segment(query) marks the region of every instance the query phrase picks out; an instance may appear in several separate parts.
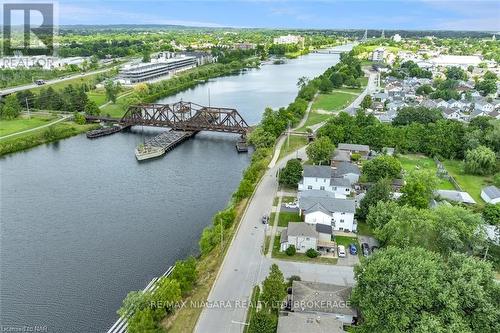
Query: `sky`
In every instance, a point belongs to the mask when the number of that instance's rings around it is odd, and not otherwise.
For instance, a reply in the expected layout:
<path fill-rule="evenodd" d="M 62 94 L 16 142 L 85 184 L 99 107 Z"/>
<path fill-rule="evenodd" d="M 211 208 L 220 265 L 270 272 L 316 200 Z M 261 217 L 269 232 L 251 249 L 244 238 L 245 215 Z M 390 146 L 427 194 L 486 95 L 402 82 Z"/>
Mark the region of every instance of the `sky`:
<path fill-rule="evenodd" d="M 470 0 L 393 0 L 380 1 L 372 0 L 324 0 L 320 1 L 312 0 L 224 0 L 145 1 L 89 0 L 61 0 L 57 2 L 58 9 L 57 20 L 60 25 L 84 24 L 89 25 L 122 24 L 166 24 L 213 27 L 283 28 L 348 29 L 405 29 L 457 30 L 500 31 L 500 1 Z M 5 0 L 1 2 L 21 2 L 18 0 Z"/>

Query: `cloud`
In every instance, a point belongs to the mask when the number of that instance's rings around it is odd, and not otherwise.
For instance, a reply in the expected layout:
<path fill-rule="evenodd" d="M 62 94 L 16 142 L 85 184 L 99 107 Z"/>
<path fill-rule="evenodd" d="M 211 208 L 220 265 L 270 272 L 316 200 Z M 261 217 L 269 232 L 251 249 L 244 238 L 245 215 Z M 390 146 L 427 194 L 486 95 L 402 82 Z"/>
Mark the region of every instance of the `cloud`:
<path fill-rule="evenodd" d="M 95 24 L 97 21 L 100 24 L 152 24 L 175 25 L 201 27 L 224 27 L 224 25 L 218 23 L 206 21 L 197 21 L 178 19 L 168 19 L 163 16 L 154 15 L 145 13 L 123 10 L 92 4 L 87 6 L 59 3 L 59 12 L 60 24 Z"/>

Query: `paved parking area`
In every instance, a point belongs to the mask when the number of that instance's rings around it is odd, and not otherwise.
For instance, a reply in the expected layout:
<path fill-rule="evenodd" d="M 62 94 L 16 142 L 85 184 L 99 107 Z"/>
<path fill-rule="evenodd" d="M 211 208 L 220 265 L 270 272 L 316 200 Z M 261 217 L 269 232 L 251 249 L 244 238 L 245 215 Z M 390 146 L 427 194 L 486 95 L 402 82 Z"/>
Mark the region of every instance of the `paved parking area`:
<path fill-rule="evenodd" d="M 370 247 L 371 250 L 372 246 L 375 246 L 379 247 L 379 243 L 374 237 L 368 236 L 363 236 L 359 235 L 358 238 L 360 244 L 363 243 L 367 243 Z"/>
<path fill-rule="evenodd" d="M 346 252 L 346 257 L 342 258 L 338 258 L 338 260 L 337 265 L 342 266 L 348 266 L 352 267 L 359 263 L 359 259 L 358 255 L 351 255 L 348 251 L 348 249 L 346 249 L 347 253 Z"/>

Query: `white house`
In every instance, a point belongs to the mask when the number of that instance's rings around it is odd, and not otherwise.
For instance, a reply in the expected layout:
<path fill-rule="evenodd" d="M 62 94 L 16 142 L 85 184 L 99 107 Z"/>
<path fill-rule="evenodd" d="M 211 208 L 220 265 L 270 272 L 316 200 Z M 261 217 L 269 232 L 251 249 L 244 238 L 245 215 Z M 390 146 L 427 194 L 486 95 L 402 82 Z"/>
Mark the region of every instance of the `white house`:
<path fill-rule="evenodd" d="M 329 166 L 315 166 L 305 165 L 303 172 L 303 177 L 298 186 L 298 191 L 317 190 L 328 191 L 342 196 L 349 195 L 352 189 L 351 184 L 351 179 L 355 179 L 355 176 L 349 173 L 336 175 L 333 169 Z M 348 172 L 349 170 L 343 168 L 342 171 Z"/>
<path fill-rule="evenodd" d="M 495 204 L 500 203 L 500 189 L 493 185 L 485 187 L 484 187 L 481 192 L 481 197 L 484 201 L 488 203 Z"/>
<path fill-rule="evenodd" d="M 354 216 L 356 207 L 355 200 L 341 199 L 321 197 L 302 197 L 299 202 L 299 208 L 301 216 L 304 218 L 305 223 L 312 224 L 319 224 L 330 225 L 334 231 L 356 231 L 356 226 Z"/>
<path fill-rule="evenodd" d="M 287 248 L 292 245 L 296 248 L 297 252 L 304 253 L 310 249 L 317 250 L 317 244 L 319 236 L 314 225 L 307 224 L 302 222 L 290 222 L 287 228 L 282 231 L 280 238 L 280 250 L 285 252 Z"/>
<path fill-rule="evenodd" d="M 337 178 L 341 178 L 348 179 L 350 183 L 350 185 L 357 183 L 361 174 L 361 172 L 358 166 L 354 164 L 347 162 L 338 162 L 333 168 L 334 177 Z"/>
<path fill-rule="evenodd" d="M 372 61 L 379 61 L 379 62 L 384 60 L 385 54 L 385 48 L 381 47 L 377 48 L 372 52 Z"/>

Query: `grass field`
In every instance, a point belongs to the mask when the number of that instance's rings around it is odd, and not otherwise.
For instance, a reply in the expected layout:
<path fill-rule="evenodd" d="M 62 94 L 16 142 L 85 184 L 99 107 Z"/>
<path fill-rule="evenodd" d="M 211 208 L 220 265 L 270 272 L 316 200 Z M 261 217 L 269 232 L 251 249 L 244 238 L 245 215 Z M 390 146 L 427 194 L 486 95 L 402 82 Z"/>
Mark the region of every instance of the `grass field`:
<path fill-rule="evenodd" d="M 322 114 L 315 112 L 312 109 L 305 124 L 301 127 L 297 129 L 297 131 L 304 132 L 306 131 L 309 126 L 315 125 L 324 121 L 326 121 L 333 115 L 327 114 Z"/>
<path fill-rule="evenodd" d="M 30 89 L 34 92 L 42 88 L 48 88 L 49 86 L 56 90 L 60 90 L 67 86 L 71 84 L 74 86 L 79 85 L 86 83 L 93 83 L 96 78 L 100 75 L 105 74 L 103 73 L 99 74 L 94 74 L 83 76 L 78 76 L 68 80 L 63 81 L 48 85 L 43 85 Z"/>
<path fill-rule="evenodd" d="M 300 136 L 290 135 L 289 141 L 289 145 L 286 140 L 285 142 L 281 148 L 279 156 L 278 160 L 284 157 L 302 147 L 306 145 L 308 141 L 307 137 L 303 136 Z"/>
<path fill-rule="evenodd" d="M 3 136 L 22 131 L 26 130 L 45 125 L 50 122 L 55 120 L 58 117 L 52 116 L 31 116 L 30 119 L 22 117 L 10 120 L 2 120 L 0 123 L 0 136 Z"/>
<path fill-rule="evenodd" d="M 323 257 L 309 258 L 305 254 L 297 252 L 294 256 L 289 256 L 284 252 L 280 252 L 280 236 L 275 236 L 274 243 L 273 241 L 272 257 L 283 260 L 295 261 L 312 263 L 331 264 L 337 264 L 337 258 L 327 258 Z"/>
<path fill-rule="evenodd" d="M 93 91 L 87 93 L 88 98 L 93 101 L 98 105 L 96 106 L 101 106 L 105 104 L 106 102 L 106 96 L 104 92 L 101 92 Z"/>
<path fill-rule="evenodd" d="M 351 93 L 337 92 L 333 92 L 329 94 L 322 94 L 318 95 L 314 102 L 312 106 L 312 110 L 338 111 L 343 109 L 352 103 L 352 101 L 358 96 Z"/>
<path fill-rule="evenodd" d="M 442 162 L 449 174 L 452 175 L 464 191 L 468 192 L 474 199 L 478 203 L 482 204 L 484 202 L 480 196 L 481 190 L 483 187 L 489 185 L 492 181 L 492 176 L 483 176 L 464 174 L 462 166 L 462 161 L 454 160 L 446 160 Z"/>
<path fill-rule="evenodd" d="M 437 174 L 437 165 L 433 159 L 423 155 L 415 155 L 409 154 L 407 155 L 402 155 L 398 157 L 398 161 L 399 160 L 404 170 L 407 172 L 418 169 L 421 170 L 430 170 L 433 174 Z M 439 182 L 437 188 L 445 190 L 453 190 L 455 189 L 451 182 L 446 179 L 438 178 Z"/>
<path fill-rule="evenodd" d="M 295 212 L 281 211 L 278 216 L 278 226 L 283 227 L 287 227 L 288 223 L 291 222 L 301 222 L 302 218 L 300 217 L 299 213 Z"/>

